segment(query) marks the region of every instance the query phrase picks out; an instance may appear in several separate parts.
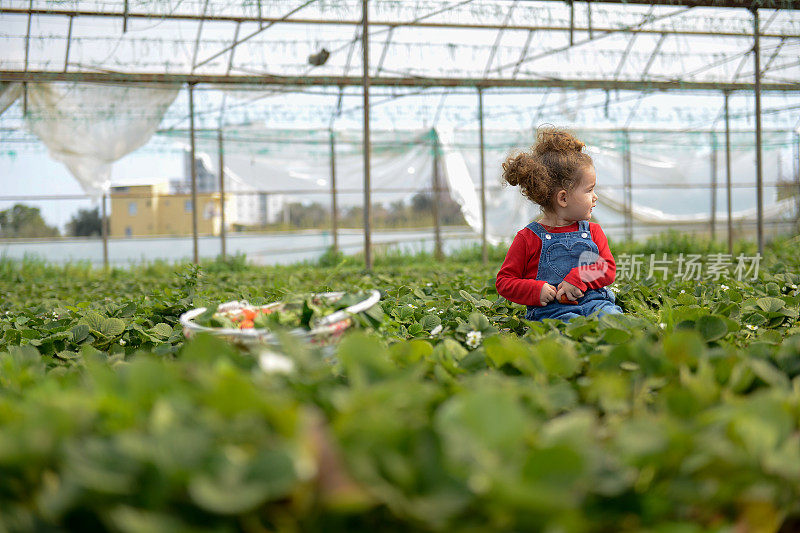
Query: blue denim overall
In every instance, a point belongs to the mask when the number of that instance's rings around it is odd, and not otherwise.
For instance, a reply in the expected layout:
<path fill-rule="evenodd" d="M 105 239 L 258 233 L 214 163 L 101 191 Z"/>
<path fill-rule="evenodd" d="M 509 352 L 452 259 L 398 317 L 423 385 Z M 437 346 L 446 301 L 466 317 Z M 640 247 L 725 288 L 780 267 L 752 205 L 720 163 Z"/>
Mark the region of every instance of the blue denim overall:
<path fill-rule="evenodd" d="M 536 279 L 543 280 L 557 288 L 571 270 L 579 265 L 580 255 L 585 252 L 592 252 L 596 258 L 599 253 L 598 246 L 592 240 L 588 221 L 580 221 L 578 231 L 559 233 L 548 232 L 539 222 L 533 221 L 527 227 L 541 239 L 542 245 L 538 271 Z M 605 314 L 622 314 L 622 309 L 615 304 L 615 296 L 613 292 L 604 287 L 599 289 L 587 289 L 576 305 L 552 301 L 544 306 L 527 306 L 526 320 L 541 320 L 547 318 L 568 321 L 575 316 L 588 316 L 598 312 L 598 316 Z"/>

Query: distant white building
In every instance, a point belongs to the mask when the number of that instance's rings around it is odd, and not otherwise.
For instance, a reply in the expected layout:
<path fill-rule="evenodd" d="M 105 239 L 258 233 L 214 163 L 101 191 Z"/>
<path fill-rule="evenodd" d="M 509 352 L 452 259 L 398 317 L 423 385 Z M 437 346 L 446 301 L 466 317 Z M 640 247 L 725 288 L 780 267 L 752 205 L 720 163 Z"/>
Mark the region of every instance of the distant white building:
<path fill-rule="evenodd" d="M 236 224 L 248 226 L 259 226 L 276 222 L 281 218 L 285 202 L 285 196 L 281 194 L 271 194 L 265 193 L 246 183 L 231 172 L 225 171 L 226 226 L 230 227 Z M 201 154 L 196 159 L 196 168 L 198 192 L 219 192 L 219 179 L 217 174 L 210 170 L 211 164 L 207 156 Z M 190 152 L 184 151 L 184 179 L 171 182 L 172 191 L 176 193 L 191 192 L 191 159 Z"/>

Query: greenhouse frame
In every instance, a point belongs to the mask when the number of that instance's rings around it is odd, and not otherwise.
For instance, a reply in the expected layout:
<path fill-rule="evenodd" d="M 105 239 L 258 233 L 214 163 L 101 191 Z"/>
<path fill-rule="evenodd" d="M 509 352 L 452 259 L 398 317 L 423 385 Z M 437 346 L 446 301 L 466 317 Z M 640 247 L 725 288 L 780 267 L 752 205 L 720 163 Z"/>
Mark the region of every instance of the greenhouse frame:
<path fill-rule="evenodd" d="M 436 252 L 441 255 L 440 194 L 448 190 L 481 240 L 485 261 L 487 244 L 531 217 L 530 206 L 509 207 L 509 197 L 520 193 L 496 185 L 487 172 L 510 151 L 530 144 L 541 123 L 564 125 L 580 133 L 600 159 L 596 166 L 622 194 L 601 194 L 600 203 L 623 220 L 624 237 L 632 238 L 634 225 L 708 227 L 712 236 L 724 220 L 731 251 L 736 220 L 754 224 L 759 250 L 763 250 L 766 222 L 796 231 L 800 196 L 800 4 L 795 0 L 755 2 L 736 0 L 675 1 L 436 0 L 427 2 L 388 0 L 196 0 L 190 1 L 0 0 L 0 133 L 3 143 L 44 143 L 52 157 L 65 163 L 88 196 L 99 199 L 105 218 L 112 163 L 158 137 L 168 144 L 182 138 L 190 153 L 193 259 L 199 261 L 198 160 L 214 153 L 221 198 L 221 252 L 226 255 L 225 174 L 245 175 L 246 159 L 263 147 L 265 160 L 256 177 L 244 179 L 258 192 L 303 195 L 312 190 L 282 177 L 267 181 L 269 152 L 281 163 L 315 153 L 330 173 L 309 186 L 330 197 L 333 246 L 338 247 L 337 204 L 345 190 L 362 194 L 364 258 L 372 268 L 372 194 L 381 188 L 398 194 L 431 187 Z M 397 160 L 422 142 L 432 161 L 407 184 L 397 175 L 404 162 L 374 171 L 376 151 L 393 149 Z M 651 191 L 710 190 L 710 208 L 670 214 Z M 744 197 L 755 191 L 755 204 L 745 215 L 733 213 L 733 189 Z M 748 162 L 745 180 L 732 180 L 736 146 Z M 347 162 L 337 152 L 339 144 L 354 147 Z M 769 170 L 779 180 L 765 181 L 765 151 L 769 151 Z M 104 263 L 108 264 L 108 227 L 103 223 Z M 674 206 L 684 201 L 664 194 L 660 200 Z M 775 202 L 767 206 L 766 192 L 775 191 Z M 635 202 L 634 189 L 645 192 Z"/>

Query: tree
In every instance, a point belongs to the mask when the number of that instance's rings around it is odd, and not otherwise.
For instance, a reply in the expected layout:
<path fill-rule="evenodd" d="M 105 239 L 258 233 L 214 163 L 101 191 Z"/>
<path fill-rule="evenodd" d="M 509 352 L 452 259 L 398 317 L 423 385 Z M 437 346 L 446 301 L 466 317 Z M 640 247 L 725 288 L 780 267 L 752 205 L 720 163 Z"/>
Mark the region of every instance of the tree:
<path fill-rule="evenodd" d="M 56 227 L 48 226 L 42 217 L 38 207 L 32 207 L 21 204 L 17 204 L 6 210 L 0 211 L 0 237 L 9 238 L 38 238 L 59 236 L 59 231 Z"/>
<path fill-rule="evenodd" d="M 73 236 L 100 236 L 102 233 L 102 225 L 101 218 L 99 214 L 99 207 L 92 209 L 81 209 L 75 214 L 72 217 L 66 225 L 66 234 Z"/>

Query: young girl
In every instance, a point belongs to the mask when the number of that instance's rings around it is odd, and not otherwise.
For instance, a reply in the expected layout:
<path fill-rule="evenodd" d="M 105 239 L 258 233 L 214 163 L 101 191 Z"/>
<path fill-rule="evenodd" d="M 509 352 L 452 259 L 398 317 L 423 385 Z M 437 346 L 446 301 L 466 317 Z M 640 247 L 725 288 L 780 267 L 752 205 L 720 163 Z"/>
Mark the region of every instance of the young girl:
<path fill-rule="evenodd" d="M 516 234 L 496 279 L 498 293 L 510 301 L 527 306 L 526 318 L 530 320 L 557 319 L 569 321 L 572 317 L 622 313 L 613 293 L 605 287 L 614 282 L 616 266 L 605 235 L 598 224 L 588 222 L 597 200 L 595 192 L 596 174 L 591 157 L 582 152 L 584 144 L 569 133 L 556 129 L 548 129 L 539 131 L 533 151 L 510 157 L 503 164 L 503 178 L 512 186 L 519 186 L 523 195 L 542 207 L 543 215 L 539 222 L 533 221 Z"/>

